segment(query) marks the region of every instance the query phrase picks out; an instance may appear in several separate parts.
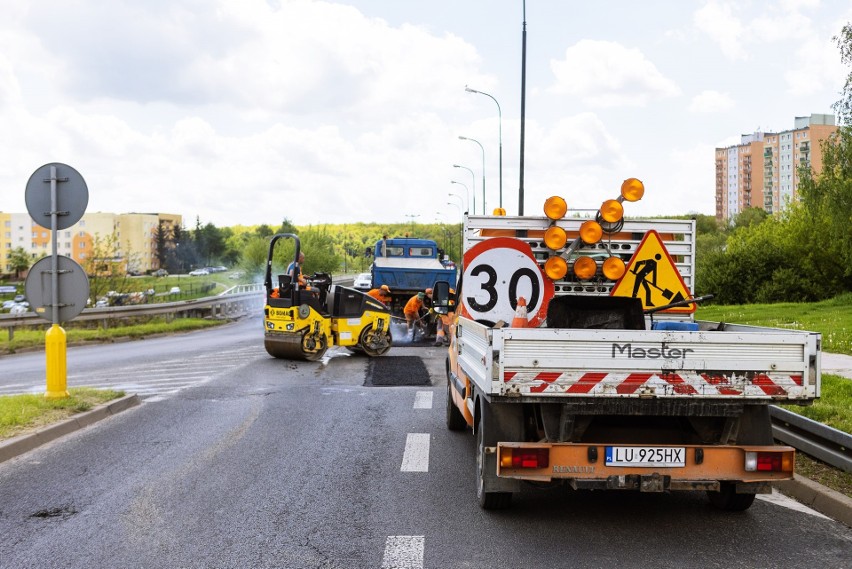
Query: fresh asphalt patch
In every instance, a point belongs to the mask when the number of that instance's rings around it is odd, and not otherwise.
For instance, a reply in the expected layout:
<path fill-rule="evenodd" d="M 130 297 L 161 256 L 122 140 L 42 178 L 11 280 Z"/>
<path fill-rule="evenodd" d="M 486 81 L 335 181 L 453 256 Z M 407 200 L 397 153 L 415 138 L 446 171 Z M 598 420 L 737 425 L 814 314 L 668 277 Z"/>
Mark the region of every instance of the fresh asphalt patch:
<path fill-rule="evenodd" d="M 425 365 L 419 356 L 383 356 L 370 359 L 364 385 L 369 386 L 431 386 L 431 381 Z"/>

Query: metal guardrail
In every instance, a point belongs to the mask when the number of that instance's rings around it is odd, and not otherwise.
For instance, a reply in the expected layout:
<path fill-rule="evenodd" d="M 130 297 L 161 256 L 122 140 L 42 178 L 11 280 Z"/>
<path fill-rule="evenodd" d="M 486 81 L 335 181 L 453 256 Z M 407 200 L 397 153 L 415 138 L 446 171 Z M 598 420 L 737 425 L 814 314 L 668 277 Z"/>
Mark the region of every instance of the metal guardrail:
<path fill-rule="evenodd" d="M 852 435 L 827 426 L 785 409 L 771 405 L 769 409 L 772 422 L 773 434 L 775 438 L 832 466 L 852 473 Z"/>
<path fill-rule="evenodd" d="M 74 320 L 83 321 L 102 320 L 107 325 L 110 320 L 133 317 L 184 314 L 201 317 L 232 317 L 254 311 L 260 311 L 263 306 L 263 285 L 254 284 L 252 285 L 237 285 L 218 295 L 191 300 L 146 304 L 84 309 Z M 46 322 L 45 318 L 34 312 L 27 312 L 22 314 L 0 314 L 0 328 L 8 329 L 11 340 L 15 327 L 36 325 Z"/>

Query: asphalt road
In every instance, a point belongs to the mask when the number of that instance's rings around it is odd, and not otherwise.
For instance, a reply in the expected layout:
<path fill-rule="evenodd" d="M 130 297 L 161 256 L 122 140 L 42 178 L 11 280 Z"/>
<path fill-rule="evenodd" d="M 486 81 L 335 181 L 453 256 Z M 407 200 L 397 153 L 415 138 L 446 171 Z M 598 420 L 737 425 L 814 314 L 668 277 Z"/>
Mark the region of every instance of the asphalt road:
<path fill-rule="evenodd" d="M 731 515 L 713 510 L 701 493 L 661 495 L 526 488 L 507 512 L 485 512 L 475 504 L 472 435 L 447 431 L 444 425 L 445 386 L 442 350 L 424 347 L 394 347 L 382 363 L 337 351 L 323 363 L 275 361 L 264 353 L 258 318 L 222 328 L 167 338 L 69 350 L 69 387 L 93 374 L 104 380 L 121 370 L 120 383 L 132 378 L 141 387 L 157 386 L 164 369 L 188 361 L 181 383 L 164 382 L 137 407 L 0 465 L 0 568 L 228 567 L 365 568 L 742 567 L 849 567 L 852 559 L 852 530 L 784 498 L 760 499 L 748 512 Z M 0 385 L 43 381 L 43 353 L 0 358 Z M 371 378 L 381 369 L 404 383 L 419 377 L 424 369 L 432 385 L 375 387 Z"/>

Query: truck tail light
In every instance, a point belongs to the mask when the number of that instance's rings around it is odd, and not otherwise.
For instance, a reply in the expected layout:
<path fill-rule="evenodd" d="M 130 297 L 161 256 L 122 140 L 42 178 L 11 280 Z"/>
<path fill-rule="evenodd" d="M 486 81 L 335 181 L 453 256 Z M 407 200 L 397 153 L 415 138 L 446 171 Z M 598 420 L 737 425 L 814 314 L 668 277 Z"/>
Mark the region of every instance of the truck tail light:
<path fill-rule="evenodd" d="M 501 468 L 528 468 L 532 469 L 545 468 L 549 466 L 549 448 L 501 448 L 500 460 L 501 464 Z"/>
<path fill-rule="evenodd" d="M 789 451 L 771 452 L 750 452 L 745 452 L 745 470 L 748 472 L 793 472 L 794 453 Z"/>

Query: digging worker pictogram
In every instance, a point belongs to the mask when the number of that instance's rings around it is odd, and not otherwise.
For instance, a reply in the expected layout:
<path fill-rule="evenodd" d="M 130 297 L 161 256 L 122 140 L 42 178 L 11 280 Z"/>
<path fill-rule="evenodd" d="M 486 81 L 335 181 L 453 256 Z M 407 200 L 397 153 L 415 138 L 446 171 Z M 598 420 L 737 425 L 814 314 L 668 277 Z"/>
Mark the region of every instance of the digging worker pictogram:
<path fill-rule="evenodd" d="M 638 261 L 633 268 L 631 272 L 637 276 L 633 288 L 632 296 L 636 299 L 640 285 L 644 288 L 645 294 L 645 306 L 651 307 L 655 305 L 651 300 L 651 287 L 657 288 L 657 263 L 663 256 L 658 253 L 651 258 Z"/>

